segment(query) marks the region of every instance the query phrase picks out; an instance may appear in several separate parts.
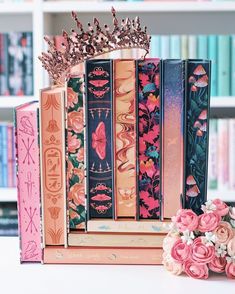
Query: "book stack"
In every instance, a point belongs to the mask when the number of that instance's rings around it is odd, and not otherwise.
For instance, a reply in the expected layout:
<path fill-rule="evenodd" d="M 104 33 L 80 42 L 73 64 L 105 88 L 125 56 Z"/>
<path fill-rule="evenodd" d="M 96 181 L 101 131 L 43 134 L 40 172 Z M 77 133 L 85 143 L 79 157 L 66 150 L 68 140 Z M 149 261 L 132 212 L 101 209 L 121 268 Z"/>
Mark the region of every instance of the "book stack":
<path fill-rule="evenodd" d="M 210 60 L 163 60 L 155 58 L 137 60 L 133 59 L 90 59 L 70 74 L 65 86 L 52 87 L 41 91 L 40 101 L 23 105 L 16 108 L 16 135 L 18 178 L 18 200 L 21 258 L 21 262 L 68 263 L 161 264 L 162 242 L 169 229 L 169 220 L 180 207 L 190 208 L 199 213 L 206 198 L 208 135 L 210 88 Z"/>
<path fill-rule="evenodd" d="M 29 95 L 33 95 L 33 47 L 32 32 L 12 32 L 10 33 L 0 33 L 0 95 L 5 96 L 9 96 L 11 95 L 16 96 Z"/>
<path fill-rule="evenodd" d="M 15 161 L 14 130 L 13 125 L 12 123 L 4 122 L 0 122 L 0 187 L 15 187 L 16 185 L 16 180 Z"/>

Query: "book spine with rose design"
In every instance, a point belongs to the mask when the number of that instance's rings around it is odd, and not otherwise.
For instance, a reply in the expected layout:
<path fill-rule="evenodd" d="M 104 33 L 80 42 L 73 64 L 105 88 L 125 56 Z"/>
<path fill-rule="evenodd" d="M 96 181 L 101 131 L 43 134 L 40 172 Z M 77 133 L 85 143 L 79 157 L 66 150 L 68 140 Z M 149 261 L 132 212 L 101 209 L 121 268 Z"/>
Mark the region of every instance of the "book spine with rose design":
<path fill-rule="evenodd" d="M 161 104 L 160 87 L 161 61 L 157 58 L 151 58 L 153 59 L 137 60 L 138 89 L 138 166 L 139 171 L 138 180 L 138 188 L 139 192 L 138 207 L 138 215 L 140 219 L 157 219 L 161 218 Z"/>
<path fill-rule="evenodd" d="M 114 128 L 114 159 L 115 169 L 114 167 L 115 174 L 114 178 L 116 203 L 115 218 L 126 217 L 136 218 L 136 211 L 137 179 L 136 146 L 137 148 L 136 139 L 136 126 L 137 122 L 136 115 L 136 69 L 135 60 L 114 60 L 114 94 L 113 98 L 114 100 L 113 104 L 114 110 L 113 124 Z"/>
<path fill-rule="evenodd" d="M 162 92 L 163 110 L 162 133 L 163 137 L 162 146 L 163 150 L 162 167 L 162 192 L 163 198 L 164 218 L 170 218 L 176 214 L 176 212 L 180 207 L 183 194 L 184 155 L 184 137 L 185 131 L 184 127 L 185 121 L 185 62 L 181 60 L 178 59 L 174 60 L 163 60 L 162 81 Z"/>
<path fill-rule="evenodd" d="M 65 89 L 61 87 L 56 87 L 58 88 L 45 89 L 41 91 L 40 100 L 40 126 L 41 176 L 42 202 L 43 232 L 43 246 L 48 245 L 63 245 L 67 246 L 67 232 L 66 203 L 65 152 Z"/>
<path fill-rule="evenodd" d="M 67 185 L 68 199 L 69 221 L 69 229 L 85 229 L 85 177 L 84 154 L 84 106 L 84 82 L 83 71 L 82 73 L 70 77 L 67 83 L 67 131 L 67 140 L 66 144 L 67 150 Z"/>
<path fill-rule="evenodd" d="M 186 121 L 185 155 L 184 195 L 183 204 L 183 208 L 191 209 L 198 214 L 202 213 L 201 205 L 204 204 L 207 198 L 207 180 L 208 158 L 208 149 L 209 133 L 208 135 L 209 125 L 210 93 L 210 78 L 211 62 L 208 60 L 188 60 L 186 63 L 186 112 L 187 116 Z"/>
<path fill-rule="evenodd" d="M 87 153 L 86 162 L 87 184 L 87 219 L 100 218 L 114 218 L 114 206 L 113 163 L 112 148 L 113 150 L 113 139 L 112 118 L 113 114 L 112 101 L 112 61 L 108 59 L 104 60 L 90 60 L 86 62 L 85 74 L 86 96 L 86 133 Z"/>
<path fill-rule="evenodd" d="M 41 262 L 42 258 L 40 220 L 40 180 L 39 153 L 38 130 L 38 103 L 34 102 L 22 105 L 16 108 L 15 113 L 16 150 L 17 166 L 17 177 L 18 199 L 18 222 L 20 241 L 21 256 L 20 258 L 21 262 Z"/>

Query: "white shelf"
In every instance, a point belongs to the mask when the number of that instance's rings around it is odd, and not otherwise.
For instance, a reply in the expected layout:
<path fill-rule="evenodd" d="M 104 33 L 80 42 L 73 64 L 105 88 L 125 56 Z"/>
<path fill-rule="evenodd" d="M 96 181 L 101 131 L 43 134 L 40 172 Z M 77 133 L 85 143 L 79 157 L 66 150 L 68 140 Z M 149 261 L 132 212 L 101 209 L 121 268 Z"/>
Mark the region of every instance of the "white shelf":
<path fill-rule="evenodd" d="M 0 202 L 16 202 L 17 200 L 17 189 L 15 188 L 1 188 L 0 186 Z"/>
<path fill-rule="evenodd" d="M 13 108 L 17 106 L 25 103 L 28 102 L 35 100 L 34 96 L 0 96 L 0 108 Z"/>
<path fill-rule="evenodd" d="M 235 12 L 235 3 L 229 1 L 220 3 L 212 2 L 187 2 L 189 3 L 179 1 L 175 2 L 166 1 L 158 2 L 119 2 L 115 1 L 109 2 L 103 2 L 83 1 L 79 2 L 75 1 L 49 1 L 43 3 L 43 11 L 49 13 L 62 13 L 67 12 L 76 11 L 80 13 L 101 12 L 109 13 L 112 6 L 119 12 L 136 12 L 140 13 L 157 12 L 209 12 L 222 12 L 231 11 Z"/>
<path fill-rule="evenodd" d="M 207 194 L 207 198 L 209 199 L 213 199 L 220 198 L 221 200 L 226 201 L 235 202 L 235 191 L 231 190 L 213 190 L 209 189 Z"/>
<path fill-rule="evenodd" d="M 210 106 L 214 108 L 226 108 L 235 107 L 235 97 L 233 96 L 227 96 L 225 97 L 219 96 L 217 97 L 212 97 L 211 100 Z"/>
<path fill-rule="evenodd" d="M 33 3 L 23 3 L 25 2 L 19 3 L 11 3 L 7 2 L 5 3 L 0 3 L 0 14 L 25 14 L 32 13 L 33 11 Z"/>

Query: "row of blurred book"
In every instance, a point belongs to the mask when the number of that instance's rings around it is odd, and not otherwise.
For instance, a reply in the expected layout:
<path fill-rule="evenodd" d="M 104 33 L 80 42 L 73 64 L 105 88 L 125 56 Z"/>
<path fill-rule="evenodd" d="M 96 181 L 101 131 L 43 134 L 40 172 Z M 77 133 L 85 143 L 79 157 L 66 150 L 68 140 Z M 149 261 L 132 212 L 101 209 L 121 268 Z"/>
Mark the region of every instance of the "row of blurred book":
<path fill-rule="evenodd" d="M 16 174 L 15 159 L 14 132 L 14 128 L 12 123 L 4 122 L 0 122 L 0 187 L 15 187 L 16 185 Z M 27 147 L 27 142 L 25 142 L 25 147 Z"/>
<path fill-rule="evenodd" d="M 22 96 L 33 95 L 33 47 L 32 32 L 12 32 L 8 33 L 0 33 L 0 95 L 7 96 L 11 95 L 16 96 Z"/>
<path fill-rule="evenodd" d="M 212 59 L 211 88 L 211 96 L 235 96 L 235 81 L 234 83 L 235 75 L 235 36 L 223 35 L 169 35 L 165 35 L 157 36 L 152 36 L 150 55 L 153 56 L 158 56 L 164 59 L 168 58 L 197 59 Z"/>
<path fill-rule="evenodd" d="M 235 119 L 210 119 L 209 142 L 209 150 L 208 173 L 208 189 L 217 189 L 220 191 L 235 191 Z"/>
<path fill-rule="evenodd" d="M 11 202 L 6 202 L 8 203 L 0 203 L 0 236 L 17 236 L 18 234 L 18 225 L 17 210 L 17 206 L 15 201 L 15 203 Z"/>

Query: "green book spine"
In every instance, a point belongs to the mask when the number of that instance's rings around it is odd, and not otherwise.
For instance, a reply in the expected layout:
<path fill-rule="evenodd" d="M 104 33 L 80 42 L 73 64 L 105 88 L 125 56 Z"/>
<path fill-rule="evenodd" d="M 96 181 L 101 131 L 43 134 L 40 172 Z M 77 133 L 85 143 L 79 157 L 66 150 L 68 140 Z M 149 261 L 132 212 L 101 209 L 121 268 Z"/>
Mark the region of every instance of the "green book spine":
<path fill-rule="evenodd" d="M 231 71 L 231 91 L 232 96 L 235 96 L 235 35 L 232 36 L 231 45 L 231 52 L 232 56 Z"/>
<path fill-rule="evenodd" d="M 197 52 L 197 56 L 198 54 L 197 58 L 202 59 L 206 59 L 208 58 L 207 54 L 208 56 L 207 36 L 205 35 L 199 35 L 198 37 Z"/>
<path fill-rule="evenodd" d="M 230 63 L 231 59 L 230 46 L 230 36 L 226 35 L 219 35 L 218 38 L 218 96 L 229 96 L 230 94 Z"/>
<path fill-rule="evenodd" d="M 217 36 L 215 35 L 210 35 L 208 38 L 208 57 L 211 61 L 212 62 L 211 73 L 211 96 L 217 96 L 217 75 L 218 65 L 217 46 Z"/>

